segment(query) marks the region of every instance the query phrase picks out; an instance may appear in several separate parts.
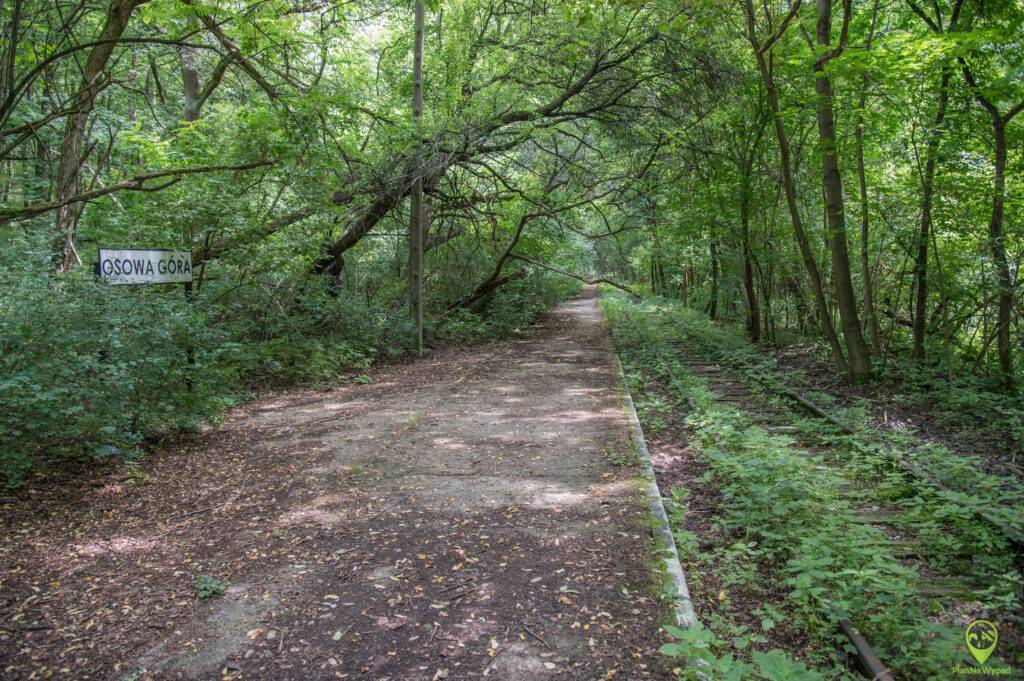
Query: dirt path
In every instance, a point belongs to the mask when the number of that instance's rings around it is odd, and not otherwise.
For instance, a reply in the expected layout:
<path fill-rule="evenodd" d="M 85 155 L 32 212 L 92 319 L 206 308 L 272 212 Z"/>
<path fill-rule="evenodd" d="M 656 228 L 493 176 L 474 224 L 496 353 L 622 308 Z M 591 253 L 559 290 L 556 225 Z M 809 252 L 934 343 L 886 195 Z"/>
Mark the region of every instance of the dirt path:
<path fill-rule="evenodd" d="M 222 429 L 146 458 L 147 481 L 132 486 L 112 475 L 79 489 L 48 487 L 4 505 L 0 612 L 0 667 L 3 678 L 63 677 L 79 679 L 158 678 L 314 679 L 319 678 L 424 679 L 668 678 L 658 654 L 663 607 L 657 597 L 650 541 L 632 464 L 628 433 L 608 337 L 592 291 L 542 317 L 532 338 L 439 352 L 420 362 L 380 369 L 372 384 L 287 395 L 250 404 L 234 413 Z M 195 577 L 208 574 L 227 583 L 224 595 L 197 601 Z"/>

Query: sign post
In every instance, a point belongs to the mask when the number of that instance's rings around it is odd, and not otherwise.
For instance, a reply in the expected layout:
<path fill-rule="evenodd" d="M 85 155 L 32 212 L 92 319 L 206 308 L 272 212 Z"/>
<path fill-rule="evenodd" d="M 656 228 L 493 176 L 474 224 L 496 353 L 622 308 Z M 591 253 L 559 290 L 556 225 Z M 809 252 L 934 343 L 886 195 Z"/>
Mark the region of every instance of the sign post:
<path fill-rule="evenodd" d="M 192 255 L 190 251 L 181 251 L 154 249 L 112 249 L 100 248 L 99 253 L 99 260 L 96 267 L 98 276 L 103 280 L 114 285 L 184 284 L 186 302 L 192 303 L 193 297 Z M 195 362 L 195 352 L 190 342 L 186 350 L 186 357 L 190 368 Z M 193 390 L 191 377 L 186 374 L 186 382 L 189 392 Z"/>

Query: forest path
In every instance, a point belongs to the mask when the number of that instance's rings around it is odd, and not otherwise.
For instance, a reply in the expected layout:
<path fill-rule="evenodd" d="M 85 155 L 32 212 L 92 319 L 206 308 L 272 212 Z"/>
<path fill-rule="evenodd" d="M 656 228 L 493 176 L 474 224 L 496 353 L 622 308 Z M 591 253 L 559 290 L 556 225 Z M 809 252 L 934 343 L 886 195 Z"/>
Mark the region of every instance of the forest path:
<path fill-rule="evenodd" d="M 592 290 L 542 316 L 530 338 L 434 352 L 425 360 L 379 368 L 371 384 L 289 394 L 248 404 L 234 413 L 223 428 L 146 458 L 147 482 L 131 487 L 106 479 L 68 498 L 23 500 L 4 508 L 8 529 L 23 539 L 1 549 L 6 629 L 0 631 L 0 667 L 8 678 L 25 678 L 34 671 L 67 669 L 77 679 L 111 678 L 145 669 L 138 678 L 318 679 L 323 678 L 424 679 L 668 678 L 657 652 L 661 617 L 643 499 L 635 479 L 628 428 L 608 333 Z M 201 573 L 227 582 L 225 594 L 197 601 L 195 579 Z"/>

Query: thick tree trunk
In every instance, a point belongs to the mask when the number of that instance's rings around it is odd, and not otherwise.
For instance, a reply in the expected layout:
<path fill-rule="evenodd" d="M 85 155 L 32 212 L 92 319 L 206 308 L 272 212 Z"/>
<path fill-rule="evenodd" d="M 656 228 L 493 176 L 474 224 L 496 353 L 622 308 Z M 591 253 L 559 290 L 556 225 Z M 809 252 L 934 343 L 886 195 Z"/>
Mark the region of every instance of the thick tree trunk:
<path fill-rule="evenodd" d="M 201 83 L 201 79 L 196 61 L 197 49 L 183 44 L 179 49 L 183 87 L 184 101 L 183 120 L 187 123 L 199 120 L 203 108 L 215 89 L 219 86 L 228 67 L 232 60 L 230 55 L 221 59 L 213 70 L 205 87 Z M 189 25 L 190 30 L 194 30 L 197 26 L 196 18 L 190 18 Z"/>
<path fill-rule="evenodd" d="M 832 278 L 849 360 L 849 372 L 853 381 L 863 381 L 869 378 L 871 369 L 871 356 L 864 338 L 858 314 L 858 307 L 852 281 L 846 232 L 842 183 L 836 155 L 837 144 L 835 135 L 832 85 L 829 77 L 823 69 L 818 71 L 815 78 L 817 98 L 817 118 L 822 162 L 823 184 L 827 214 L 828 240 L 832 258 Z M 828 49 L 831 44 L 831 0 L 818 0 L 817 46 Z"/>
<path fill-rule="evenodd" d="M 201 104 L 200 97 L 200 80 L 198 71 L 195 63 L 196 59 L 195 48 L 184 45 L 179 48 L 184 95 L 184 104 L 183 121 L 192 122 L 199 120 Z"/>
<path fill-rule="evenodd" d="M 81 168 L 84 161 L 82 148 L 89 116 L 95 106 L 95 96 L 103 86 L 102 79 L 104 69 L 116 45 L 114 42 L 103 42 L 92 49 L 84 67 L 81 85 L 74 99 L 72 112 L 68 117 L 60 150 L 60 164 L 58 173 L 57 200 L 65 202 L 77 195 Z M 77 253 L 77 223 L 81 208 L 75 203 L 68 203 L 57 210 L 53 248 L 55 271 L 62 272 L 69 270 L 80 260 Z M 115 41 L 122 35 L 134 10 L 148 0 L 114 0 L 109 7 L 104 27 L 99 37 L 100 41 Z"/>
<path fill-rule="evenodd" d="M 917 242 L 917 249 L 915 261 L 915 297 L 912 357 L 923 359 L 927 320 L 928 281 L 927 283 L 928 252 L 932 222 L 932 212 L 934 189 L 934 179 L 948 99 L 948 88 L 951 76 L 951 70 L 946 66 L 942 70 L 937 110 L 926 148 L 926 157 L 922 180 L 921 218 Z"/>
<path fill-rule="evenodd" d="M 15 85 L 16 61 L 20 39 L 20 26 L 22 18 L 22 0 L 14 0 L 10 10 L 10 20 L 6 26 L 0 26 L 0 44 L 3 52 L 0 56 L 0 97 L 5 97 Z M 3 16 L 3 3 L 0 1 L 0 16 Z"/>

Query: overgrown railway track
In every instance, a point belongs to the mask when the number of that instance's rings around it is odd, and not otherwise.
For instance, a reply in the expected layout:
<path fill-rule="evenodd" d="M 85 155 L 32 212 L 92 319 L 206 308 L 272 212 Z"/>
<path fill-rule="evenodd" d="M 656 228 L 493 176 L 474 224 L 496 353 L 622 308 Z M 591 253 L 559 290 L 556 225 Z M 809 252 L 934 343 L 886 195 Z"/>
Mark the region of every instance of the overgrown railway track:
<path fill-rule="evenodd" d="M 705 579 L 720 585 L 719 560 L 730 551 L 730 542 L 755 542 L 756 581 L 776 589 L 819 613 L 801 621 L 814 635 L 821 655 L 856 666 L 868 678 L 883 680 L 923 678 L 924 669 L 949 671 L 949 664 L 971 665 L 958 624 L 991 614 L 1007 624 L 1009 639 L 1014 639 L 1020 593 L 1021 542 L 1018 482 L 984 474 L 955 476 L 930 445 L 917 446 L 911 438 L 853 426 L 857 412 L 831 412 L 827 401 L 792 389 L 743 342 L 726 342 L 714 325 L 667 307 L 621 304 L 612 312 L 617 344 L 629 357 L 636 387 L 676 415 L 670 439 L 677 440 L 687 428 L 681 448 L 691 451 L 707 472 L 698 476 L 696 488 L 671 489 L 675 464 L 670 462 L 663 491 L 679 509 L 674 528 L 707 548 L 691 547 L 690 563 L 708 566 Z M 801 573 L 805 548 L 816 558 L 838 547 L 837 560 L 822 573 L 827 590 L 809 598 L 793 589 L 792 576 Z M 686 499 L 692 491 L 700 496 L 704 514 L 713 498 L 714 518 L 725 534 L 709 542 L 700 529 L 690 530 Z M 907 642 L 930 640 L 930 631 L 943 642 L 944 654 L 916 652 L 912 662 L 902 653 Z M 704 593 L 706 625 L 731 617 Z M 891 577 L 865 581 L 862 572 L 877 569 Z M 832 640 L 840 640 L 848 655 L 827 653 Z M 777 499 L 795 500 L 795 509 L 772 506 Z M 810 544 L 778 540 L 779 536 L 808 539 Z M 861 600 L 857 594 L 865 587 L 875 595 Z M 814 547 L 820 529 L 824 550 Z M 893 631 L 906 631 L 896 644 Z M 957 458 L 943 449 L 940 457 Z"/>
<path fill-rule="evenodd" d="M 740 376 L 740 372 L 727 362 L 698 356 L 688 351 L 685 342 L 674 341 L 669 344 L 687 371 L 704 379 L 718 401 L 748 415 L 752 422 L 772 434 L 793 436 L 802 454 L 819 465 L 827 467 L 830 460 L 835 460 L 837 447 L 803 446 L 799 436 L 806 431 L 793 423 L 796 409 L 802 409 L 841 432 L 856 436 L 859 431 L 807 397 L 792 389 L 760 385 L 758 390 Z M 901 513 L 899 509 L 870 502 L 858 502 L 864 490 L 856 481 L 850 481 L 843 494 L 858 510 L 857 518 L 859 522 L 882 529 L 889 538 L 893 554 L 905 560 L 916 558 L 928 561 L 924 543 L 915 537 L 915 533 L 900 522 Z M 854 648 L 860 670 L 873 681 L 895 681 L 894 677 L 853 621 L 839 619 L 839 629 Z M 971 583 L 958 574 L 931 573 L 924 575 L 918 592 L 926 597 L 966 596 L 985 587 L 981 584 Z M 964 504 L 965 508 L 978 518 L 999 530 L 1016 549 L 1015 560 L 1021 565 L 1024 542 L 1020 533 L 973 504 Z M 951 492 L 950 488 L 919 467 L 902 457 L 893 459 L 911 478 L 940 492 Z M 774 394 L 790 402 L 787 406 L 769 398 Z M 671 367 L 666 368 L 672 377 Z"/>

